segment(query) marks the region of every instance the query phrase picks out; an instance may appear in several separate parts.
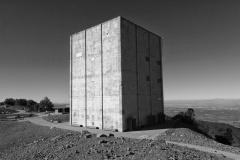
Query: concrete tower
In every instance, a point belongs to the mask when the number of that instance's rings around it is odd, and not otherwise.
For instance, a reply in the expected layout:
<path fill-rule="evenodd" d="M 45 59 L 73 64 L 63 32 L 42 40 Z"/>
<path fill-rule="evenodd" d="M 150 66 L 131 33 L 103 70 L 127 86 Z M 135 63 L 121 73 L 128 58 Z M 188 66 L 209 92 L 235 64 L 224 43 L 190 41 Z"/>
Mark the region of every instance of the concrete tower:
<path fill-rule="evenodd" d="M 71 48 L 70 55 L 70 124 L 78 126 L 99 128 L 99 129 L 124 131 L 129 130 L 133 130 L 137 128 L 163 122 L 162 116 L 164 112 L 163 97 L 162 62 L 162 56 L 161 49 L 162 39 L 155 34 L 121 17 L 118 17 L 98 25 L 75 34 L 70 37 Z"/>

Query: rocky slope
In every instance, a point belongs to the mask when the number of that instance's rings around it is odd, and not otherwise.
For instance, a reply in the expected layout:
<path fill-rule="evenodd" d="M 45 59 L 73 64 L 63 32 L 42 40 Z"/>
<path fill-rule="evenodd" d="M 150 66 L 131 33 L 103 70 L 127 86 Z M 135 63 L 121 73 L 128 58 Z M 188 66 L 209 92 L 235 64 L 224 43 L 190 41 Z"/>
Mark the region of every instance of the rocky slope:
<path fill-rule="evenodd" d="M 176 128 L 174 129 L 170 129 L 165 132 L 165 133 L 158 136 L 157 139 L 162 140 L 178 142 L 182 142 L 184 143 L 196 145 L 208 147 L 216 149 L 233 153 L 238 154 L 240 158 L 240 148 L 222 144 L 210 139 L 203 135 L 186 128 Z"/>
<path fill-rule="evenodd" d="M 25 159 L 91 159 L 135 159 L 139 160 L 144 159 L 148 160 L 150 159 L 173 160 L 200 160 L 209 159 L 216 160 L 229 159 L 220 155 L 212 154 L 189 148 L 171 144 L 165 143 L 165 140 L 127 139 L 129 138 L 115 138 L 114 135 L 107 135 L 107 137 L 103 135 L 96 135 L 83 131 L 82 133 L 52 128 L 35 125 L 29 122 L 0 122 L 0 159 L 6 160 Z"/>

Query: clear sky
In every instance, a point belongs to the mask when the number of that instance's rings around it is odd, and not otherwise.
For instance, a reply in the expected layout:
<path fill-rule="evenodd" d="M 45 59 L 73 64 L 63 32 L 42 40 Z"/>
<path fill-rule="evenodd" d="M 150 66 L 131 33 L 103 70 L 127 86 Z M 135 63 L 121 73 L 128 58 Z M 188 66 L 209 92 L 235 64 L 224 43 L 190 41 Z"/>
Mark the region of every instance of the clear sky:
<path fill-rule="evenodd" d="M 240 1 L 236 0 L 134 0 L 53 0 L 0 0 L 0 101 L 4 101 L 5 98 L 19 98 L 32 99 L 38 102 L 46 96 L 55 103 L 69 103 L 69 39 L 70 35 L 98 24 L 118 16 L 122 16 L 147 29 L 163 37 L 164 41 L 164 61 L 163 65 L 164 75 L 164 95 L 165 99 L 200 99 L 223 98 L 240 98 Z"/>

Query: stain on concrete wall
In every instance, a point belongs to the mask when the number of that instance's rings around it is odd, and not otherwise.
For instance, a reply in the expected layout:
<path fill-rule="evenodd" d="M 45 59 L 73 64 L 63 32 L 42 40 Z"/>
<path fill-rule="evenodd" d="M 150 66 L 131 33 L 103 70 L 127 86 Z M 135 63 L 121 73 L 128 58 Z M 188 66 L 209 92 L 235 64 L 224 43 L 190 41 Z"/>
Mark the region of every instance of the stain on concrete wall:
<path fill-rule="evenodd" d="M 72 60 L 72 73 L 73 73 L 71 78 L 72 86 L 71 91 L 72 89 L 71 109 L 72 117 L 71 115 L 73 125 L 81 125 L 85 126 L 85 32 L 81 32 L 72 36 L 72 56 L 71 54 Z"/>

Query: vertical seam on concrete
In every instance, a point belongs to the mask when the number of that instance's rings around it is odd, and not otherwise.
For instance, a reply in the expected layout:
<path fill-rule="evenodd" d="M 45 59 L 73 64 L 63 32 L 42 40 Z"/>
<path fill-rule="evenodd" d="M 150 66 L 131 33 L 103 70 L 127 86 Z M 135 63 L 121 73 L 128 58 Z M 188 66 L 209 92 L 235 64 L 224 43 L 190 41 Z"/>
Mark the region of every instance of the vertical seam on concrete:
<path fill-rule="evenodd" d="M 149 54 L 149 70 L 150 84 L 150 107 L 151 117 L 153 115 L 152 106 L 152 81 L 153 77 L 151 75 L 151 55 L 150 50 L 151 52 L 150 47 L 150 33 L 148 32 L 147 31 L 148 35 L 148 40 Z"/>
<path fill-rule="evenodd" d="M 87 33 L 85 29 L 85 126 L 87 126 L 87 50 L 86 48 L 87 44 L 86 46 L 87 41 L 86 36 Z"/>
<path fill-rule="evenodd" d="M 139 100 L 138 85 L 139 81 L 138 76 L 138 56 L 137 41 L 137 25 L 133 24 L 135 25 L 135 35 L 136 49 L 136 70 L 137 82 L 136 86 L 137 84 L 137 115 L 138 127 L 140 127 L 139 120 L 139 115 L 140 117 L 139 112 Z"/>
<path fill-rule="evenodd" d="M 101 85 L 102 89 L 101 87 L 102 95 L 101 99 L 102 97 L 102 128 L 103 130 L 104 126 L 103 120 L 104 122 L 103 115 L 103 51 L 102 36 L 102 23 L 101 25 L 101 41 L 100 39 L 101 43 Z"/>
<path fill-rule="evenodd" d="M 70 36 L 70 125 L 72 125 L 72 36 Z"/>
<path fill-rule="evenodd" d="M 123 75 L 122 67 L 123 69 L 122 64 L 123 63 L 122 60 L 123 55 L 122 50 L 122 34 L 121 36 L 122 32 L 122 19 L 120 16 L 119 21 L 119 33 L 120 31 L 119 36 L 120 36 L 119 41 L 119 45 L 121 46 L 118 46 L 119 50 L 119 53 L 121 57 L 119 58 L 120 60 L 120 84 L 119 82 L 121 89 L 118 90 L 122 92 L 119 95 L 119 108 L 120 106 L 120 102 L 121 104 L 121 110 L 122 114 L 121 112 L 120 114 L 120 109 L 118 109 L 119 122 L 122 122 L 121 123 L 121 128 L 120 128 L 123 132 L 123 126 L 124 122 L 122 121 L 124 121 L 123 116 L 123 96 L 124 98 L 123 93 L 123 89 L 122 84 L 123 86 L 122 73 Z M 119 123 L 118 124 L 117 128 L 119 131 Z"/>
<path fill-rule="evenodd" d="M 160 59 L 161 63 L 160 67 L 161 75 L 160 74 L 161 78 L 160 76 L 161 82 L 161 94 L 162 108 L 162 112 L 164 115 L 164 97 L 163 93 L 164 95 L 163 86 L 163 61 L 162 54 L 163 56 L 162 49 L 162 44 L 163 42 L 161 37 L 159 37 L 159 43 L 160 51 L 159 49 L 160 55 Z"/>

